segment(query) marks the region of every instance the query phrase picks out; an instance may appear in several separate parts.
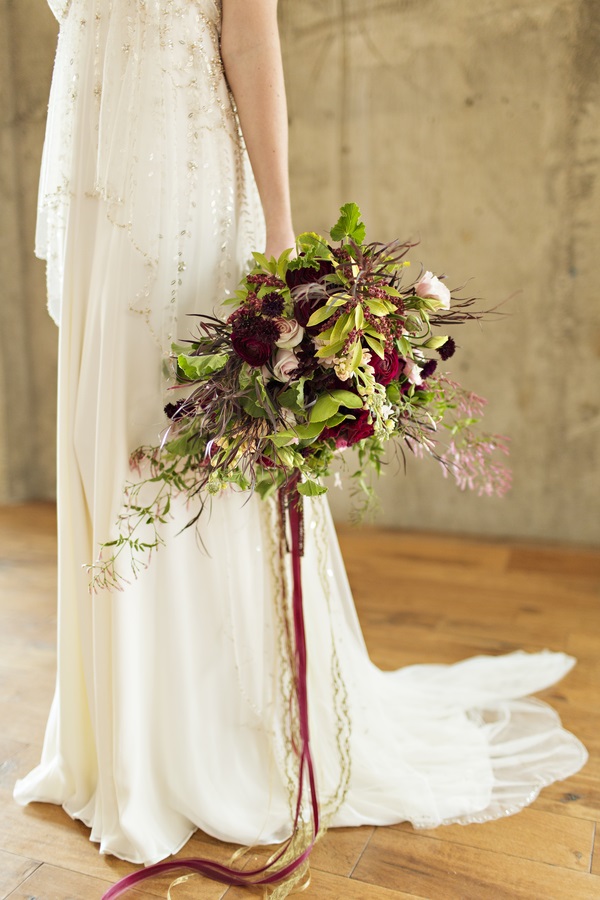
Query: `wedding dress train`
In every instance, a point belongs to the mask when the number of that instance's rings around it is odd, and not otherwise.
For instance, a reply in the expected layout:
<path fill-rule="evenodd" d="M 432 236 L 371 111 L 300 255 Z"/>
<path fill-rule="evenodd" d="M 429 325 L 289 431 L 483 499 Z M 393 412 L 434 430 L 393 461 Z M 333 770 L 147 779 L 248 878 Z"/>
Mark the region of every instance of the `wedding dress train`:
<path fill-rule="evenodd" d="M 277 596 L 275 513 L 270 504 L 232 492 L 219 496 L 202 528 L 204 550 L 191 529 L 177 535 L 190 512 L 177 504 L 165 535 L 167 544 L 122 592 L 89 594 L 85 568 L 112 533 L 120 508 L 130 452 L 142 443 L 156 443 L 163 424 L 165 373 L 171 338 L 186 338 L 192 312 L 211 312 L 240 278 L 252 249 L 261 248 L 265 236 L 259 202 L 219 58 L 220 7 L 212 0 L 136 2 L 132 0 L 51 0 L 61 24 L 41 178 L 37 253 L 48 260 L 49 309 L 60 323 L 58 440 L 59 602 L 58 675 L 40 765 L 15 785 L 16 800 L 54 802 L 88 825 L 101 850 L 138 863 L 155 862 L 178 850 L 197 827 L 225 841 L 253 844 L 280 841 L 290 832 L 290 767 Z M 473 658 L 452 666 L 411 666 L 392 673 L 378 670 L 367 655 L 326 501 L 306 501 L 306 553 L 303 563 L 311 734 L 320 794 L 333 826 L 410 822 L 419 827 L 486 820 L 515 812 L 532 801 L 543 786 L 578 771 L 587 752 L 547 705 L 526 696 L 559 680 L 574 663 L 570 656 L 549 652 Z M 346 765 L 350 782 L 341 789 L 340 772 Z"/>

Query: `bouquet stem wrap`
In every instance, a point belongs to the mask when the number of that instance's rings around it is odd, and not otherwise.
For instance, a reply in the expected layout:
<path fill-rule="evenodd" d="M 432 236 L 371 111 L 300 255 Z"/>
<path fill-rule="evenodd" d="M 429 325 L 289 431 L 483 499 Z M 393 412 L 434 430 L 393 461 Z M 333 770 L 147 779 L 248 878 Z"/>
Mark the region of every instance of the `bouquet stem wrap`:
<path fill-rule="evenodd" d="M 288 839 L 265 864 L 257 868 L 242 870 L 204 858 L 178 859 L 155 864 L 124 877 L 104 894 L 102 900 L 114 900 L 144 880 L 167 874 L 184 871 L 205 876 L 220 883 L 245 887 L 280 885 L 272 896 L 284 898 L 306 873 L 306 863 L 319 835 L 320 815 L 314 767 L 310 746 L 307 677 L 307 654 L 301 572 L 301 563 L 304 547 L 303 497 L 298 491 L 299 476 L 295 475 L 278 490 L 279 525 L 283 543 L 291 556 L 292 585 L 293 657 L 291 661 L 298 714 L 299 734 L 299 746 L 295 748 L 299 759 L 298 770 L 298 787 L 292 833 Z M 298 848 L 298 841 L 306 830 L 302 815 L 304 796 L 308 789 L 311 829 L 306 846 Z M 290 881 L 288 891 L 284 883 Z"/>

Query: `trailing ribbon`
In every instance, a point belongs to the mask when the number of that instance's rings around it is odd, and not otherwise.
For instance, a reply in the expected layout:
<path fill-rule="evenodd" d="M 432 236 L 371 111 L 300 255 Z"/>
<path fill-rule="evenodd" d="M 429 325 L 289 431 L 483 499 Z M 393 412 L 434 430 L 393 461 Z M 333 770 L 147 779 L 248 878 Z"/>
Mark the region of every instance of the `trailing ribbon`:
<path fill-rule="evenodd" d="M 297 489 L 299 476 L 294 476 L 279 491 L 279 518 L 281 534 L 286 536 L 286 545 L 291 557 L 292 580 L 293 584 L 292 607 L 294 640 L 293 657 L 293 681 L 298 709 L 299 731 L 299 746 L 295 749 L 299 758 L 298 773 L 298 788 L 292 834 L 265 865 L 251 870 L 241 870 L 204 858 L 189 858 L 157 863 L 124 877 L 103 895 L 102 900 L 115 900 L 127 891 L 147 879 L 182 870 L 205 876 L 222 884 L 251 887 L 274 885 L 289 878 L 305 864 L 317 840 L 320 826 L 320 816 L 314 768 L 310 747 L 307 678 L 307 655 L 301 574 L 301 560 L 304 548 L 304 526 L 302 496 Z M 308 845 L 290 861 L 284 860 L 302 828 L 301 819 L 304 793 L 308 786 L 312 819 L 312 833 Z M 289 524 L 289 542 L 287 538 Z"/>

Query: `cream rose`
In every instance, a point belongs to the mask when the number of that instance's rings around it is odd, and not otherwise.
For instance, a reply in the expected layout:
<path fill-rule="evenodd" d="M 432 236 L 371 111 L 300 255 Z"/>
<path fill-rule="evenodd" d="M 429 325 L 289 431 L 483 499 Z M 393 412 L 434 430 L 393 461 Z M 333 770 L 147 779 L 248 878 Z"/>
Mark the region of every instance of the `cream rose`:
<path fill-rule="evenodd" d="M 275 343 L 277 347 L 284 349 L 290 349 L 298 345 L 302 340 L 304 336 L 304 328 L 294 319 L 287 319 L 283 317 L 278 317 L 273 320 L 276 324 L 280 333 L 280 337 Z"/>
<path fill-rule="evenodd" d="M 451 301 L 451 293 L 445 284 L 436 276 L 430 271 L 426 271 L 419 281 L 415 286 L 415 292 L 419 297 L 437 300 L 441 303 L 442 308 L 449 309 Z"/>
<path fill-rule="evenodd" d="M 273 374 L 274 378 L 282 382 L 287 382 L 298 367 L 298 359 L 295 353 L 290 348 L 282 348 L 277 351 L 273 365 Z"/>

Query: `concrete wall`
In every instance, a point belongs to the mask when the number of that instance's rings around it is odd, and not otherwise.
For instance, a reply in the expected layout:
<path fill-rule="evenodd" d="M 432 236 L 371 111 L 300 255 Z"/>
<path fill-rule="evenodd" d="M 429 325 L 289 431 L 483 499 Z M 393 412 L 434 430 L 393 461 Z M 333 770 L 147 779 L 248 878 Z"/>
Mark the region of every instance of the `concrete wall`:
<path fill-rule="evenodd" d="M 38 0 L 0 0 L 0 501 L 17 501 L 31 497 L 48 498 L 54 494 L 55 450 L 55 398 L 57 329 L 45 312 L 45 263 L 35 259 L 33 252 L 38 177 L 49 89 L 56 39 L 56 23 L 46 4 Z"/>
<path fill-rule="evenodd" d="M 454 331 L 461 349 L 450 368 L 460 381 L 489 398 L 488 428 L 511 435 L 514 487 L 510 497 L 500 501 L 459 494 L 431 463 L 412 461 L 407 477 L 390 472 L 380 484 L 383 512 L 380 521 L 390 525 L 590 542 L 600 542 L 600 182 L 600 4 L 595 0 L 370 0 L 331 0 L 327 3 L 283 1 L 282 20 L 290 99 L 293 189 L 297 228 L 323 228 L 334 220 L 338 205 L 353 198 L 361 205 L 371 238 L 419 237 L 421 242 L 412 255 L 414 262 L 448 274 L 451 286 L 473 277 L 468 289 L 493 305 L 510 298 L 503 321 Z M 339 519 L 348 509 L 348 496 L 332 491 L 333 509 Z"/>
<path fill-rule="evenodd" d="M 450 369 L 465 384 L 489 398 L 488 427 L 512 435 L 513 492 L 505 501 L 487 500 L 461 494 L 428 462 L 410 464 L 408 475 L 389 473 L 381 484 L 382 522 L 387 525 L 600 543 L 600 303 L 596 262 L 599 232 L 600 4 L 595 0 L 458 0 L 279 0 L 290 109 L 292 187 L 296 228 L 324 229 L 334 221 L 340 204 L 353 198 L 361 205 L 372 238 L 421 237 L 412 260 L 448 274 L 452 286 L 472 277 L 469 289 L 493 305 L 509 298 L 504 320 L 455 332 L 461 350 Z M 43 0 L 0 0 L 2 46 L 0 192 L 2 198 L 0 392 L 7 397 L 0 436 L 0 499 L 52 495 L 55 331 L 44 311 L 43 265 L 32 258 L 36 186 L 56 28 Z M 36 357 L 36 369 L 28 379 L 19 361 L 22 346 Z M 338 519 L 347 513 L 348 497 L 336 491 L 331 496 Z"/>

